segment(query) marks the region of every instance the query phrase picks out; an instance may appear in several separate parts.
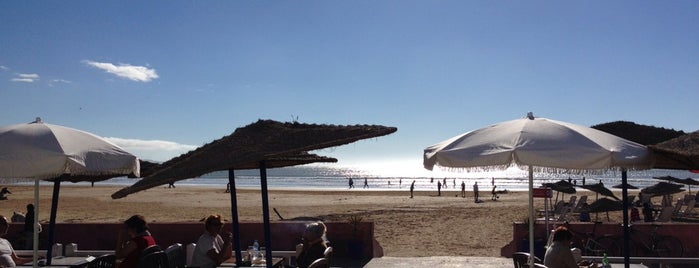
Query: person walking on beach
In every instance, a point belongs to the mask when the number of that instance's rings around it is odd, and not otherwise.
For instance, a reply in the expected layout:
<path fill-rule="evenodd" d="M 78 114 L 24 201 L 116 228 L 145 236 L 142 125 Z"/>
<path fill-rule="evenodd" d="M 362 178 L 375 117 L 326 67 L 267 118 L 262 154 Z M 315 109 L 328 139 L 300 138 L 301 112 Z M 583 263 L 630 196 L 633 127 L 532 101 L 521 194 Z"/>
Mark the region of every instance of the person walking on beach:
<path fill-rule="evenodd" d="M 441 189 L 442 185 L 441 182 L 438 181 L 437 186 L 438 192 L 438 196 L 441 196 Z"/>
<path fill-rule="evenodd" d="M 446 189 L 447 187 L 447 183 L 446 176 L 443 180 L 442 186 Z"/>
<path fill-rule="evenodd" d="M 456 180 L 454 177 L 453 182 L 453 188 L 456 189 Z"/>
<path fill-rule="evenodd" d="M 495 180 L 493 176 L 491 179 L 491 186 L 495 186 L 495 182 L 494 184 Z"/>
<path fill-rule="evenodd" d="M 402 186 L 402 178 L 399 178 L 399 188 L 403 187 Z"/>
<path fill-rule="evenodd" d="M 462 181 L 461 186 L 461 194 L 462 198 L 465 198 L 466 194 L 465 187 L 465 182 Z"/>
<path fill-rule="evenodd" d="M 499 198 L 497 194 L 496 189 L 497 186 L 494 185 L 491 192 L 492 195 L 491 198 L 492 201 L 497 201 L 498 197 Z"/>
<path fill-rule="evenodd" d="M 368 184 L 368 180 L 365 176 L 364 183 L 363 189 L 364 188 L 368 188 L 369 187 Z"/>
<path fill-rule="evenodd" d="M 474 201 L 475 203 L 479 203 L 479 197 L 478 186 L 477 182 L 474 182 L 473 188 L 474 194 Z"/>
<path fill-rule="evenodd" d="M 410 198 L 413 198 L 413 194 L 414 190 L 415 180 L 411 183 L 410 188 Z"/>
<path fill-rule="evenodd" d="M 350 177 L 348 181 L 349 186 L 349 190 L 350 189 L 354 188 L 354 183 L 352 178 Z"/>

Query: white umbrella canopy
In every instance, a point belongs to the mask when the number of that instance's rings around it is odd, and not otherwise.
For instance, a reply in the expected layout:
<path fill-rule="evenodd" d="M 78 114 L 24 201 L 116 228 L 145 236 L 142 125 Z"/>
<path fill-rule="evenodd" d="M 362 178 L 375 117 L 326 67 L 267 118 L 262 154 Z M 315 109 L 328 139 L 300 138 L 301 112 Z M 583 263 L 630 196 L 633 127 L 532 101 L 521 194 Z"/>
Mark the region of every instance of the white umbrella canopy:
<path fill-rule="evenodd" d="M 459 168 L 507 167 L 513 164 L 520 166 L 532 166 L 543 170 L 560 169 L 568 171 L 573 170 L 603 170 L 615 167 L 638 168 L 646 168 L 650 165 L 648 159 L 649 153 L 645 146 L 618 137 L 595 129 L 569 123 L 542 118 L 535 118 L 531 115 L 525 118 L 504 122 L 462 134 L 429 147 L 424 150 L 424 165 L 426 169 L 432 170 L 434 165 L 446 167 Z"/>
<path fill-rule="evenodd" d="M 110 175 L 119 176 L 132 173 L 138 175 L 139 169 L 138 159 L 119 147 L 93 134 L 72 128 L 43 123 L 38 118 L 36 122 L 25 124 L 19 124 L 0 127 L 0 177 L 7 178 L 50 179 L 56 178 L 65 174 L 85 178 L 80 180 L 91 180 L 90 176 L 97 178 L 102 178 Z"/>
<path fill-rule="evenodd" d="M 139 162 L 137 158 L 119 147 L 93 134 L 75 129 L 56 125 L 44 124 L 39 117 L 33 123 L 19 124 L 0 127 L 0 178 L 15 179 L 35 179 L 35 226 L 38 221 L 38 180 L 54 180 L 59 184 L 61 180 L 76 181 L 96 181 L 124 175 L 132 175 L 139 176 Z M 35 231 L 34 238 L 34 266 L 37 267 L 38 235 Z M 57 199 L 57 188 L 55 188 L 52 209 L 51 226 L 55 218 L 55 210 Z M 50 243 L 53 238 L 49 237 Z"/>
<path fill-rule="evenodd" d="M 594 170 L 606 170 L 615 168 L 630 169 L 645 169 L 650 167 L 650 154 L 646 147 L 601 131 L 579 125 L 543 118 L 535 118 L 531 112 L 525 118 L 508 121 L 489 126 L 459 135 L 426 148 L 423 155 L 423 166 L 430 171 L 436 165 L 448 168 L 470 170 L 484 170 L 505 168 L 513 165 L 529 167 L 529 229 L 530 253 L 533 257 L 534 232 L 533 197 L 533 171 L 566 172 L 582 172 Z"/>

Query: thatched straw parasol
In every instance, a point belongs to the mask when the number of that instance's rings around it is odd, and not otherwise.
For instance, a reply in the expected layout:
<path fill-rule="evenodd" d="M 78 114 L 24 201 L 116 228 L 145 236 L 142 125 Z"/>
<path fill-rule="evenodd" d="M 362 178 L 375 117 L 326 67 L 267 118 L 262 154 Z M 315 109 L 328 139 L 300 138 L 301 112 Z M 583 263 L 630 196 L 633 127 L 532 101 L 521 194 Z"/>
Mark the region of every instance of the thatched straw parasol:
<path fill-rule="evenodd" d="M 659 182 L 654 185 L 646 187 L 641 190 L 641 193 L 645 195 L 658 196 L 679 193 L 685 190 L 682 189 L 683 185 L 665 182 Z"/>
<path fill-rule="evenodd" d="M 267 264 L 271 268 L 272 259 L 267 186 L 266 169 L 271 168 L 289 166 L 319 162 L 336 162 L 337 159 L 309 154 L 308 151 L 348 144 L 359 140 L 387 135 L 397 131 L 397 128 L 374 125 L 364 125 L 346 126 L 291 123 L 284 123 L 268 120 L 261 120 L 242 128 L 238 128 L 231 134 L 187 153 L 174 158 L 158 166 L 140 181 L 131 186 L 122 189 L 112 195 L 114 199 L 124 197 L 132 193 L 184 179 L 197 177 L 215 171 L 228 170 L 231 189 L 231 203 L 233 218 L 233 227 L 234 237 L 240 238 L 239 233 L 237 214 L 237 203 L 235 195 L 235 184 L 233 170 L 260 168 L 262 202 Z M 234 243 L 237 264 L 242 265 L 240 241 L 236 239 Z"/>
<path fill-rule="evenodd" d="M 606 196 L 614 198 L 612 199 L 621 200 L 617 197 L 616 197 L 612 191 L 604 186 L 604 184 L 600 182 L 601 183 L 583 185 L 577 186 L 594 192 L 597 194 L 600 194 Z"/>
<path fill-rule="evenodd" d="M 200 176 L 215 171 L 255 167 L 253 166 L 260 161 L 271 160 L 292 156 L 305 152 L 352 143 L 359 140 L 387 135 L 397 131 L 397 128 L 374 125 L 364 125 L 346 126 L 291 123 L 283 123 L 270 120 L 260 120 L 257 122 L 235 130 L 235 132 L 161 164 L 159 168 L 150 175 L 130 186 L 122 189 L 112 195 L 115 199 L 124 197 L 130 194 L 176 181 Z"/>
<path fill-rule="evenodd" d="M 653 168 L 666 169 L 694 170 L 699 169 L 699 131 L 697 131 L 657 144 L 648 146 L 655 155 L 655 162 Z"/>

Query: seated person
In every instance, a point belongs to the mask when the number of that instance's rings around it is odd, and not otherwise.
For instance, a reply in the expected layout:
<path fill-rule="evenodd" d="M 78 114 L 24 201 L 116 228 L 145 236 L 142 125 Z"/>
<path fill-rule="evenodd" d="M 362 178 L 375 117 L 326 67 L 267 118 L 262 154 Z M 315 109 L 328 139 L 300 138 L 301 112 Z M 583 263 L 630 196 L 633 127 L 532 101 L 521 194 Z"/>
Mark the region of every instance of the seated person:
<path fill-rule="evenodd" d="M 581 206 L 579 214 L 579 220 L 582 222 L 590 222 L 591 220 L 589 210 L 590 212 L 590 208 L 588 204 L 587 203 L 583 203 Z"/>
<path fill-rule="evenodd" d="M 6 239 L 0 238 L 0 267 L 15 267 L 16 265 L 20 265 L 31 262 L 34 259 L 30 258 L 19 257 L 14 250 L 10 242 Z M 1 237 L 6 235 L 9 229 L 9 223 L 7 218 L 1 215 L 0 216 L 0 237 Z"/>
<path fill-rule="evenodd" d="M 117 259 L 124 259 L 119 266 L 121 268 L 126 268 L 137 267 L 142 252 L 147 248 L 156 245 L 155 241 L 148 230 L 148 227 L 144 217 L 140 215 L 135 215 L 124 221 L 124 229 L 119 233 L 115 254 Z"/>
<path fill-rule="evenodd" d="M 199 238 L 196 243 L 196 246 L 192 258 L 192 266 L 202 268 L 209 268 L 216 267 L 232 256 L 232 235 L 230 232 L 226 232 L 223 237 L 221 235 L 223 227 L 223 219 L 221 215 L 209 215 L 205 220 L 205 231 Z"/>
<path fill-rule="evenodd" d="M 645 202 L 644 204 L 643 202 L 643 207 L 642 211 L 644 219 L 644 222 L 653 222 L 654 220 L 653 210 L 651 204 L 647 202 Z"/>
<path fill-rule="evenodd" d="M 305 268 L 307 267 L 316 260 L 324 257 L 324 253 L 327 247 L 325 239 L 326 227 L 322 222 L 315 222 L 307 225 L 302 237 L 303 242 L 301 251 L 297 257 L 297 266 L 300 268 Z"/>
<path fill-rule="evenodd" d="M 546 251 L 543 264 L 549 268 L 579 268 L 574 257 L 570 246 L 573 235 L 565 226 L 559 226 L 554 232 L 553 237 L 553 241 Z"/>
<path fill-rule="evenodd" d="M 634 206 L 632 206 L 630 212 L 630 221 L 633 222 L 637 222 L 641 220 L 640 218 L 639 209 Z"/>

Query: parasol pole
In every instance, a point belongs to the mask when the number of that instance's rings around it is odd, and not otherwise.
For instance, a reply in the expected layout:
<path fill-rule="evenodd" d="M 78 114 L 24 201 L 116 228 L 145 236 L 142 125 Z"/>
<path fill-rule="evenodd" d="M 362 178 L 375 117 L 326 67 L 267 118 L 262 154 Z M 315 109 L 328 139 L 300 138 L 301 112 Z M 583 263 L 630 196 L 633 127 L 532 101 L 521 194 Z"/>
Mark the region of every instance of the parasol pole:
<path fill-rule="evenodd" d="M 629 245 L 630 236 L 629 223 L 628 212 L 627 181 L 627 169 L 622 169 L 622 199 L 623 221 L 623 248 L 624 262 L 625 268 L 629 268 L 630 264 L 629 248 L 630 244 Z"/>
<path fill-rule="evenodd" d="M 50 212 L 49 231 L 49 240 L 47 252 L 46 265 L 51 265 L 52 254 L 56 254 L 53 251 L 54 236 L 54 232 L 56 220 L 56 216 L 58 204 L 59 191 L 60 191 L 61 178 L 59 177 L 54 180 L 51 210 Z M 57 254 L 62 255 L 61 251 Z"/>
<path fill-rule="evenodd" d="M 534 218 L 533 195 L 533 168 L 530 164 L 529 167 L 529 222 L 529 249 L 530 253 L 529 266 L 530 268 L 534 268 L 534 229 L 534 224 L 535 218 Z"/>
<path fill-rule="evenodd" d="M 239 220 L 237 206 L 237 192 L 235 186 L 235 180 L 234 169 L 232 168 L 228 170 L 228 172 L 230 189 L 229 189 L 231 205 L 232 223 L 232 228 L 234 239 L 233 243 L 236 261 L 236 266 L 243 266 L 242 259 L 241 249 L 240 244 L 240 235 Z"/>
<path fill-rule="evenodd" d="M 272 268 L 272 257 L 271 232 L 269 215 L 268 194 L 267 180 L 266 167 L 266 161 L 259 161 L 260 170 L 261 188 L 262 198 L 263 220 L 264 229 L 265 237 L 265 249 L 266 267 Z"/>
<path fill-rule="evenodd" d="M 38 244 L 39 239 L 38 230 L 39 206 L 39 180 L 35 178 L 34 193 L 34 210 L 33 244 L 33 267 L 36 268 L 38 267 L 38 252 L 39 242 Z"/>

